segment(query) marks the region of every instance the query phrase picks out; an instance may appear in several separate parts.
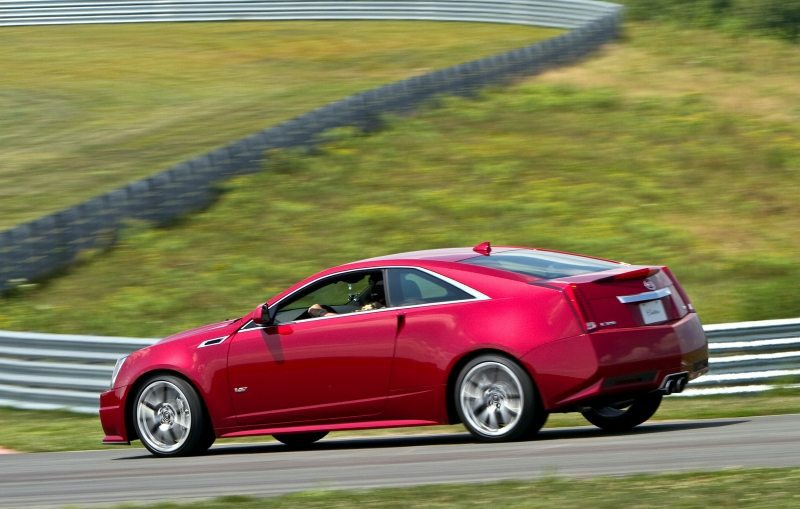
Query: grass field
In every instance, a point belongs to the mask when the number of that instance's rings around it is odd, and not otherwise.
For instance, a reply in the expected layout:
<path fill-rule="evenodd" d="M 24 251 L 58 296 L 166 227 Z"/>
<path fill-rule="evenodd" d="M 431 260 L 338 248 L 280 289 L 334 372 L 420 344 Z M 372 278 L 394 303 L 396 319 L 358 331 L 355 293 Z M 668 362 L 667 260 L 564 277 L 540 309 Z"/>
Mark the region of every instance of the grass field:
<path fill-rule="evenodd" d="M 274 153 L 263 172 L 226 183 L 220 201 L 211 209 L 165 229 L 132 228 L 110 254 L 86 257 L 85 263 L 44 285 L 33 285 L 0 301 L 0 328 L 153 337 L 243 313 L 284 286 L 332 264 L 402 250 L 473 244 L 488 239 L 497 244 L 531 245 L 581 252 L 636 263 L 670 264 L 691 295 L 705 323 L 799 316 L 800 294 L 793 289 L 799 279 L 800 229 L 800 93 L 794 85 L 800 77 L 800 54 L 789 44 L 758 39 L 736 39 L 710 31 L 688 30 L 649 24 L 629 25 L 625 42 L 609 46 L 598 58 L 471 99 L 448 99 L 410 118 L 388 119 L 385 130 L 367 136 L 344 129 L 330 133 L 327 145 L 314 153 Z"/>
<path fill-rule="evenodd" d="M 404 119 L 388 119 L 385 131 L 367 136 L 345 129 L 330 133 L 328 145 L 313 153 L 275 152 L 263 173 L 231 181 L 216 207 L 164 229 L 131 228 L 112 253 L 86 255 L 82 264 L 48 283 L 26 287 L 0 301 L 0 328 L 153 337 L 245 312 L 278 289 L 330 264 L 399 250 L 473 244 L 483 240 L 581 251 L 632 262 L 669 264 L 683 281 L 706 323 L 800 315 L 800 297 L 797 293 L 800 217 L 800 56 L 796 46 L 769 40 L 636 21 L 627 25 L 625 38 L 586 62 L 471 99 L 444 99 L 434 108 Z M 0 65 L 16 72 L 0 74 L 0 150 L 0 228 L 52 211 L 328 101 L 371 86 L 527 43 L 553 33 L 505 26 L 439 24 L 408 34 L 406 24 L 326 24 L 250 24 L 119 26 L 105 36 L 95 27 L 52 28 L 45 37 L 32 37 L 27 28 L 6 31 Z M 237 497 L 190 504 L 195 508 L 468 507 L 490 504 L 513 508 L 589 506 L 596 508 L 706 508 L 711 503 L 725 507 L 787 509 L 800 505 L 800 469 L 778 469 L 585 480 L 552 478 L 539 481 L 350 492 L 309 492 L 267 500 Z M 0 445 L 24 451 L 96 449 L 102 433 L 96 416 L 30 411 L 0 409 Z M 800 394 L 796 391 L 733 397 L 667 398 L 656 420 L 800 413 Z M 582 417 L 553 415 L 547 427 L 584 425 Z M 460 426 L 404 430 L 408 433 L 453 432 Z M 339 59 L 341 46 L 357 57 Z M 123 64 L 110 56 L 122 52 L 129 56 Z M 76 65 L 94 71 L 75 74 Z"/>
<path fill-rule="evenodd" d="M 250 508 L 281 509 L 303 508 L 308 509 L 350 508 L 393 509 L 434 508 L 440 509 L 500 507 L 512 509 L 529 509 L 587 507 L 595 509 L 707 509 L 710 505 L 746 509 L 795 509 L 800 501 L 800 494 L 797 487 L 800 482 L 800 469 L 781 469 L 735 470 L 707 473 L 686 473 L 662 475 L 641 475 L 617 478 L 571 479 L 557 475 L 537 481 L 517 481 L 355 491 L 312 491 L 274 498 L 226 497 L 211 501 L 184 503 L 160 503 L 159 507 L 174 509 L 192 508 L 201 509 L 246 509 Z"/>
<path fill-rule="evenodd" d="M 493 24 L 424 22 L 357 21 L 349 22 L 281 22 L 161 23 L 27 27 L 3 27 L 0 68 L 14 71 L 0 73 L 0 149 L 0 230 L 46 214 L 122 185 L 326 103 L 378 85 L 527 44 L 555 35 L 556 30 Z"/>
<path fill-rule="evenodd" d="M 0 408 L 0 446 L 23 452 L 50 452 L 107 448 L 100 444 L 103 434 L 97 416 L 55 411 L 35 411 Z M 800 413 L 800 390 L 776 390 L 764 395 L 750 395 L 703 397 L 666 397 L 653 420 L 658 421 L 690 419 L 704 419 Z M 333 433 L 333 437 L 448 433 L 466 432 L 462 425 L 450 426 L 420 427 L 342 432 Z M 552 414 L 544 428 L 583 426 L 588 424 L 579 413 Z M 250 439 L 223 439 L 217 443 L 263 442 L 270 437 L 255 437 Z"/>

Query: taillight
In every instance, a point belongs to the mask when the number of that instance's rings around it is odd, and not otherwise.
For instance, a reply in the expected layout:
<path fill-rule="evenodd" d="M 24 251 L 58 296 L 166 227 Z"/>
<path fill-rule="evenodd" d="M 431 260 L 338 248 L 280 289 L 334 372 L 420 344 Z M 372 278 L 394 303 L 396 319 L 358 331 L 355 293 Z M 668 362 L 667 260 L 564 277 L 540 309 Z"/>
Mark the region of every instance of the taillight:
<path fill-rule="evenodd" d="M 582 325 L 585 332 L 590 332 L 598 328 L 596 322 L 592 321 L 586 307 L 584 299 L 577 285 L 575 284 L 569 284 L 563 289 L 577 316 L 579 321 Z"/>
<path fill-rule="evenodd" d="M 673 287 L 676 289 L 684 303 L 687 307 L 688 311 L 694 312 L 695 310 L 688 296 L 671 271 L 668 267 L 662 267 L 662 271 L 667 275 L 673 284 Z"/>

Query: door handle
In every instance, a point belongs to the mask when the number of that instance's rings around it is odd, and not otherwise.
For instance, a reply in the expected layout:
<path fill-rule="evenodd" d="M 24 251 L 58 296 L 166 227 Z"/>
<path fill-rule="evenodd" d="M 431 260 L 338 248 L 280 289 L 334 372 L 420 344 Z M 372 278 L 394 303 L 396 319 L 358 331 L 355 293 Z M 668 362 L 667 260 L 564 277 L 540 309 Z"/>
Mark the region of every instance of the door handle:
<path fill-rule="evenodd" d="M 406 322 L 406 318 L 405 314 L 401 312 L 397 316 L 397 320 L 396 337 L 400 334 L 405 326 Z"/>

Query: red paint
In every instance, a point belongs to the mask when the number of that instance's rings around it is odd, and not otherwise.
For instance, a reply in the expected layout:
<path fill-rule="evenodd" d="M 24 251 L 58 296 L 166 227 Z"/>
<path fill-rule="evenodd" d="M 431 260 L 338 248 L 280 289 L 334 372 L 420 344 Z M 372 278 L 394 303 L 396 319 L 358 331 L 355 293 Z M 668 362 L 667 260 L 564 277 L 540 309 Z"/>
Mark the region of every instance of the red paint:
<path fill-rule="evenodd" d="M 397 325 L 396 311 L 388 310 L 381 312 L 364 314 L 356 313 L 319 320 L 302 321 L 291 324 L 239 332 L 232 337 L 228 360 L 228 377 L 231 387 L 248 387 L 242 393 L 230 392 L 239 426 L 269 426 L 310 422 L 327 419 L 346 418 L 356 419 L 379 415 L 383 409 L 388 394 Z"/>
<path fill-rule="evenodd" d="M 102 394 L 100 413 L 106 443 L 125 443 L 133 438 L 126 422 L 126 412 L 138 386 L 150 373 L 168 370 L 189 380 L 204 401 L 217 436 L 244 436 L 285 432 L 325 431 L 449 423 L 447 400 L 451 376 L 468 356 L 490 349 L 515 359 L 530 374 L 548 411 L 573 411 L 597 398 L 633 396 L 657 389 L 667 374 L 688 370 L 692 378 L 703 374 L 708 356 L 706 338 L 686 294 L 667 267 L 618 265 L 608 270 L 546 280 L 528 275 L 458 262 L 476 256 L 493 257 L 518 248 L 492 247 L 490 253 L 477 255 L 470 247 L 403 253 L 333 267 L 293 285 L 267 302 L 272 307 L 321 277 L 362 269 L 421 268 L 473 290 L 478 299 L 382 309 L 258 327 L 250 321 L 261 308 L 238 320 L 222 322 L 173 335 L 156 344 L 131 354 L 121 369 L 113 389 Z M 638 302 L 624 303 L 619 300 L 654 291 L 670 294 L 661 298 L 665 321 L 644 326 L 643 309 Z M 653 374 L 646 381 L 616 382 L 641 373 Z M 210 346 L 201 346 L 205 341 L 225 338 Z"/>

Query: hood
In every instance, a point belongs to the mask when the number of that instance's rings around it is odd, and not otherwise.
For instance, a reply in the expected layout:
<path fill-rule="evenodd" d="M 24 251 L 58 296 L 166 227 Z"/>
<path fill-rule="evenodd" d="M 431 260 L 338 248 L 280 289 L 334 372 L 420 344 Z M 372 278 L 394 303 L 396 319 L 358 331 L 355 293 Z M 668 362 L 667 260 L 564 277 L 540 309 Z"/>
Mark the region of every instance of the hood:
<path fill-rule="evenodd" d="M 237 330 L 241 319 L 233 319 L 206 325 L 194 328 L 171 335 L 157 342 L 157 344 L 192 338 L 201 341 L 231 334 Z"/>

